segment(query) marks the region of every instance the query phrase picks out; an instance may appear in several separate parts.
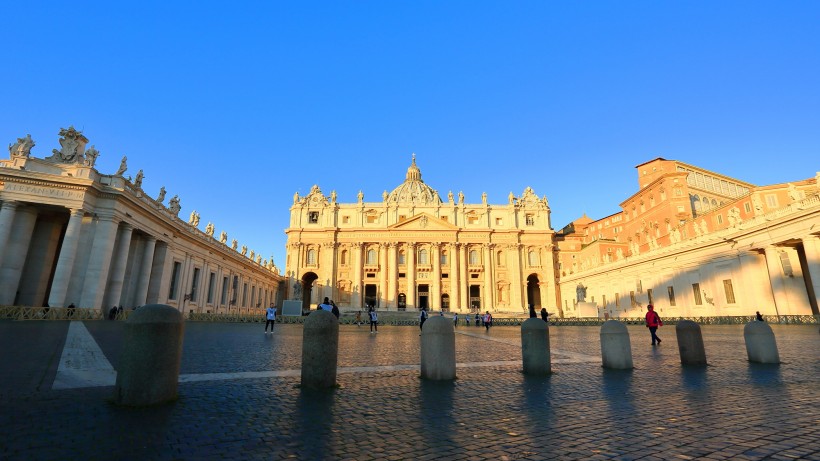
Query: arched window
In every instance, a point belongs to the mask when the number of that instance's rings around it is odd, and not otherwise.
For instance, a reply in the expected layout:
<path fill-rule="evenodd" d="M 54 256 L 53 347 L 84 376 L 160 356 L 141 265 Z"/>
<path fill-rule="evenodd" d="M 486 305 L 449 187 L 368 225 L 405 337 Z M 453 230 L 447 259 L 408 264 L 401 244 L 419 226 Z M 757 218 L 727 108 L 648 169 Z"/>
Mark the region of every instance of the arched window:
<path fill-rule="evenodd" d="M 419 252 L 418 256 L 419 260 L 419 264 L 424 265 L 425 265 L 429 264 L 428 255 L 428 253 L 426 249 L 420 249 Z"/>
<path fill-rule="evenodd" d="M 440 257 L 440 264 L 442 265 L 446 265 L 448 260 L 448 254 L 446 250 L 444 251 L 442 251 Z"/>
<path fill-rule="evenodd" d="M 406 264 L 406 260 L 405 253 L 403 250 L 399 252 L 398 257 L 398 264 L 400 265 L 404 265 Z"/>
<path fill-rule="evenodd" d="M 710 203 L 708 199 L 709 198 L 703 197 L 702 200 L 702 209 L 705 211 L 710 209 Z"/>
<path fill-rule="evenodd" d="M 314 249 L 309 249 L 307 253 L 307 265 L 316 265 L 316 250 Z"/>
<path fill-rule="evenodd" d="M 366 264 L 370 265 L 374 265 L 378 263 L 376 261 L 377 257 L 377 252 L 373 249 L 368 249 L 366 255 Z"/>
<path fill-rule="evenodd" d="M 660 193 L 660 197 L 661 201 L 665 201 L 666 199 L 666 194 L 664 189 L 661 189 Z"/>
<path fill-rule="evenodd" d="M 472 265 L 476 265 L 480 264 L 478 251 L 474 250 L 470 250 L 469 255 L 469 264 Z"/>
<path fill-rule="evenodd" d="M 340 264 L 343 266 L 347 265 L 347 260 L 348 254 L 347 250 L 343 250 L 341 251 L 340 260 Z"/>
<path fill-rule="evenodd" d="M 538 266 L 540 265 L 540 261 L 539 254 L 535 251 L 532 250 L 528 252 L 528 258 L 529 266 L 533 267 Z"/>
<path fill-rule="evenodd" d="M 497 253 L 497 257 L 496 262 L 497 260 L 497 265 L 502 267 L 505 266 L 505 259 L 503 250 L 499 250 Z"/>
<path fill-rule="evenodd" d="M 718 202 L 714 199 L 712 199 L 711 204 L 712 207 L 715 208 L 718 206 Z"/>

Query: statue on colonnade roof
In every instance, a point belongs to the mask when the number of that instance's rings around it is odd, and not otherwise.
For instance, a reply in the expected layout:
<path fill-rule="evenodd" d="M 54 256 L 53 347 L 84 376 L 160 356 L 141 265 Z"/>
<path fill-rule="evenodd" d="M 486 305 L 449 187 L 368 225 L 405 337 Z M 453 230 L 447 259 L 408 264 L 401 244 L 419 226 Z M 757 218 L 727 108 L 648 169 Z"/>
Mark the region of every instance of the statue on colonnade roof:
<path fill-rule="evenodd" d="M 11 157 L 29 157 L 31 149 L 35 146 L 35 143 L 31 137 L 28 133 L 25 138 L 17 138 L 17 142 L 9 145 L 9 149 Z"/>
<path fill-rule="evenodd" d="M 85 152 L 85 147 L 88 141 L 81 131 L 76 130 L 72 125 L 68 129 L 62 128 L 58 135 L 62 137 L 59 141 L 61 148 L 60 150 L 52 149 L 53 155 L 44 159 L 49 161 L 61 163 L 80 163 L 84 162 L 83 156 Z"/>

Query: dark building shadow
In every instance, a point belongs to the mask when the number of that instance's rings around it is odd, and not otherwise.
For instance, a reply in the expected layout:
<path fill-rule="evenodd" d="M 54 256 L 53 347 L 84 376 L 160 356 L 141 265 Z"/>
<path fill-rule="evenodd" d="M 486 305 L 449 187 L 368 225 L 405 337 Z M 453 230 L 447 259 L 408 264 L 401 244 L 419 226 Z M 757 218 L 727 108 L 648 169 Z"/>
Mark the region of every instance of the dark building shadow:
<path fill-rule="evenodd" d="M 448 380 L 441 381 L 420 379 L 420 414 L 423 431 L 418 434 L 418 443 L 430 447 L 448 448 L 461 446 L 459 442 L 453 437 L 457 437 L 454 424 L 454 414 L 453 416 L 456 381 Z M 430 434 L 432 437 L 426 437 L 422 434 Z"/>
<path fill-rule="evenodd" d="M 342 440 L 338 439 L 337 434 L 333 429 L 336 392 L 335 389 L 316 390 L 302 388 L 296 403 L 296 409 L 299 432 L 299 440 L 297 440 L 300 459 L 326 459 L 333 456 L 333 447 L 342 445 Z"/>

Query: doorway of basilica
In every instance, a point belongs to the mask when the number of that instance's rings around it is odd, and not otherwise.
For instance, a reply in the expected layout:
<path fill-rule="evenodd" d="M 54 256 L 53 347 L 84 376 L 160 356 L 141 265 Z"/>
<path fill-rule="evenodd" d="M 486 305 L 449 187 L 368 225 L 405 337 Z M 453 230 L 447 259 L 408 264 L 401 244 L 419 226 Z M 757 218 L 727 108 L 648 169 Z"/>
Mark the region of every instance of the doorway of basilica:
<path fill-rule="evenodd" d="M 377 285 L 373 284 L 365 284 L 364 301 L 366 306 L 372 306 L 378 308 L 377 301 L 378 301 L 377 292 Z"/>
<path fill-rule="evenodd" d="M 481 300 L 481 292 L 480 285 L 470 285 L 469 290 L 469 296 L 470 310 L 473 311 L 480 312 L 482 307 Z"/>
<path fill-rule="evenodd" d="M 429 285 L 425 284 L 421 284 L 423 285 L 418 285 L 418 301 L 417 305 L 419 309 L 427 308 L 429 311 L 430 307 L 429 300 Z"/>
<path fill-rule="evenodd" d="M 532 305 L 536 309 L 540 309 L 542 306 L 540 288 L 539 280 L 537 274 L 532 274 L 527 277 L 527 302 L 528 306 Z"/>

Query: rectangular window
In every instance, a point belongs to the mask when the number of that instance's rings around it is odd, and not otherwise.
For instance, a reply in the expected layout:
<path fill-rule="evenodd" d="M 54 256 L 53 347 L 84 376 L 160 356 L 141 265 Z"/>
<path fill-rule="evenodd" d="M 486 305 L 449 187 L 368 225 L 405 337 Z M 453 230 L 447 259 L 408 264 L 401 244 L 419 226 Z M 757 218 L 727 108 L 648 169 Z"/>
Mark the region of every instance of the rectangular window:
<path fill-rule="evenodd" d="M 342 223 L 345 224 L 349 224 L 350 220 L 350 217 L 348 216 L 343 216 L 342 219 Z"/>
<path fill-rule="evenodd" d="M 199 267 L 194 269 L 192 284 L 191 287 L 190 300 L 194 303 L 197 299 L 197 294 L 199 281 L 200 271 Z"/>
<path fill-rule="evenodd" d="M 172 300 L 177 299 L 178 287 L 179 273 L 181 269 L 181 262 L 174 262 L 173 267 L 171 281 L 170 285 L 168 298 Z"/>
<path fill-rule="evenodd" d="M 313 224 L 318 223 L 319 217 L 319 212 L 313 211 L 308 213 L 308 222 Z"/>
<path fill-rule="evenodd" d="M 693 283 L 692 286 L 695 305 L 702 305 L 702 300 L 701 293 L 699 285 L 699 283 Z"/>
<path fill-rule="evenodd" d="M 652 289 L 648 289 L 647 291 L 648 299 L 649 304 L 654 304 L 653 290 Z"/>
<path fill-rule="evenodd" d="M 228 285 L 228 277 L 223 277 L 222 284 L 222 288 L 220 304 L 224 305 L 225 304 L 227 303 Z"/>
<path fill-rule="evenodd" d="M 717 215 L 717 220 L 718 224 L 723 224 L 723 219 L 722 215 Z"/>
<path fill-rule="evenodd" d="M 448 222 L 448 217 L 446 216 L 441 216 L 440 219 L 445 222 Z"/>
<path fill-rule="evenodd" d="M 234 276 L 233 278 L 232 285 L 232 294 L 231 305 L 236 305 L 237 301 L 238 291 L 238 276 Z"/>
<path fill-rule="evenodd" d="M 405 273 L 399 273 L 399 278 L 404 278 L 406 277 Z"/>
<path fill-rule="evenodd" d="M 636 290 L 638 293 L 642 293 L 642 283 L 639 279 L 636 284 Z"/>
<path fill-rule="evenodd" d="M 732 282 L 731 279 L 723 280 L 723 282 L 726 299 L 727 304 L 733 304 L 736 302 L 735 299 Z"/>
<path fill-rule="evenodd" d="M 616 308 L 620 308 L 620 300 L 619 293 L 615 293 L 614 299 L 615 301 L 615 306 Z"/>
<path fill-rule="evenodd" d="M 503 219 L 501 218 L 497 218 L 496 217 L 495 222 L 497 226 L 502 226 L 503 224 Z"/>
<path fill-rule="evenodd" d="M 769 208 L 776 208 L 778 204 L 777 197 L 777 196 L 773 194 L 769 194 L 765 196 L 766 200 L 766 203 Z"/>
<path fill-rule="evenodd" d="M 449 274 L 447 273 L 442 273 L 441 276 L 442 279 L 445 279 L 449 278 Z"/>
<path fill-rule="evenodd" d="M 240 304 L 244 307 L 247 307 L 247 295 L 248 287 L 247 283 L 244 283 L 243 286 L 242 300 L 242 304 Z"/>
<path fill-rule="evenodd" d="M 637 306 L 637 302 L 634 291 L 630 291 L 630 297 L 631 307 L 633 308 Z"/>
<path fill-rule="evenodd" d="M 667 286 L 669 302 L 670 306 L 676 306 L 674 290 L 674 286 Z"/>
<path fill-rule="evenodd" d="M 373 215 L 369 215 L 366 218 L 368 223 L 372 224 L 377 222 L 376 221 L 377 216 Z"/>
<path fill-rule="evenodd" d="M 793 277 L 793 271 L 789 256 L 785 251 L 780 251 L 779 256 L 784 276 Z"/>
<path fill-rule="evenodd" d="M 375 278 L 376 274 L 371 272 L 366 274 L 366 278 Z"/>
<path fill-rule="evenodd" d="M 474 216 L 468 216 L 467 219 L 468 224 L 476 224 L 478 221 L 478 217 Z"/>
<path fill-rule="evenodd" d="M 525 218 L 525 222 L 526 226 L 533 226 L 534 224 L 534 215 L 532 214 L 526 214 Z"/>
<path fill-rule="evenodd" d="M 751 204 L 748 202 L 747 201 L 744 205 L 745 212 L 747 213 L 751 213 Z"/>
<path fill-rule="evenodd" d="M 209 304 L 213 304 L 215 286 L 214 288 L 215 282 L 215 273 L 211 272 L 209 276 L 209 283 L 207 297 L 207 303 Z"/>
<path fill-rule="evenodd" d="M 251 307 L 255 307 L 256 295 L 256 288 L 257 287 L 253 286 L 251 288 Z"/>

